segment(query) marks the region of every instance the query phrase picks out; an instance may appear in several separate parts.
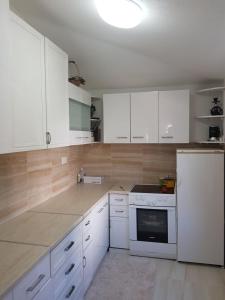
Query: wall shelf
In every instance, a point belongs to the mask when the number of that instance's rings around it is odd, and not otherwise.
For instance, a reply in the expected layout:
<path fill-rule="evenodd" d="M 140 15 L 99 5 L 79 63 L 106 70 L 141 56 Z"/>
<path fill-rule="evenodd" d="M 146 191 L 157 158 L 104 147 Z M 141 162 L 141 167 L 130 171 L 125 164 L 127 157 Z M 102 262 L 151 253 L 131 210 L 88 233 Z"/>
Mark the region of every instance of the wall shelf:
<path fill-rule="evenodd" d="M 224 144 L 224 142 L 222 141 L 198 141 L 195 143 L 204 144 Z"/>
<path fill-rule="evenodd" d="M 201 116 L 197 116 L 194 118 L 199 119 L 224 119 L 225 116 L 223 115 L 203 115 Z"/>
<path fill-rule="evenodd" d="M 216 87 L 204 89 L 198 91 L 199 94 L 211 94 L 221 92 L 225 90 L 225 87 L 223 86 L 221 87 Z"/>

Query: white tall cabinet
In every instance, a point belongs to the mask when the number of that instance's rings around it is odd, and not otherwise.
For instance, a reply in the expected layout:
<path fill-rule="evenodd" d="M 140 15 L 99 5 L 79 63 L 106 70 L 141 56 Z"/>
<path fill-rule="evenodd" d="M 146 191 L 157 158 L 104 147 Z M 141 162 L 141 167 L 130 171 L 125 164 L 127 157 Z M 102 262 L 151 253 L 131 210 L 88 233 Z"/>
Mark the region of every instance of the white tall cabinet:
<path fill-rule="evenodd" d="M 49 39 L 45 38 L 45 56 L 46 78 L 46 96 L 47 118 L 47 142 L 51 148 L 56 147 L 67 146 L 69 143 L 69 113 L 68 90 L 68 55 L 53 43 Z"/>
<path fill-rule="evenodd" d="M 146 92 L 132 93 L 131 96 L 131 143 L 158 143 L 158 94 L 157 90 L 152 92 Z"/>
<path fill-rule="evenodd" d="M 44 45 L 44 37 L 38 32 L 14 14 L 11 14 L 11 56 L 10 60 L 11 64 L 11 90 L 12 112 L 12 147 L 13 151 L 41 149 L 46 147 L 45 133 L 46 129 L 45 98 L 45 68 Z"/>
<path fill-rule="evenodd" d="M 176 91 L 160 91 L 159 94 L 159 143 L 189 143 L 189 116 L 190 94 L 190 90 L 178 90 Z"/>
<path fill-rule="evenodd" d="M 104 143 L 130 143 L 130 94 L 123 93 L 125 94 L 108 94 L 104 95 L 103 100 L 104 125 Z"/>

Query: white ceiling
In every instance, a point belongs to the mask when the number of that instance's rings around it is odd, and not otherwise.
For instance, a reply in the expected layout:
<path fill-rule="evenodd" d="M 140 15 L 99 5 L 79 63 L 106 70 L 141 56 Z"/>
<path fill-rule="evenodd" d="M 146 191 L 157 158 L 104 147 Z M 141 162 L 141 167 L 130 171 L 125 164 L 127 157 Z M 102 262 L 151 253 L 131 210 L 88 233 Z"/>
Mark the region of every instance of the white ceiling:
<path fill-rule="evenodd" d="M 147 16 L 141 24 L 133 29 L 118 29 L 104 23 L 99 17 L 94 5 L 94 0 L 11 0 L 11 8 L 36 28 L 60 46 L 74 59 L 78 62 L 82 74 L 87 80 L 88 88 L 92 89 L 123 88 L 129 88 L 166 85 L 175 85 L 189 83 L 200 83 L 217 81 L 225 78 L 225 0 L 144 0 L 147 8 Z"/>

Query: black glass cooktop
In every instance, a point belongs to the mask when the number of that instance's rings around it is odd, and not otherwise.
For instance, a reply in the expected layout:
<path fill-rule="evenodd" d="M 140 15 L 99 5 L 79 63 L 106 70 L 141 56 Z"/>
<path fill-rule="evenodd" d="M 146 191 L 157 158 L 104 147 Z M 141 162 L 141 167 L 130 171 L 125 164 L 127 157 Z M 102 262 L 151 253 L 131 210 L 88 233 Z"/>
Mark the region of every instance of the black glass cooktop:
<path fill-rule="evenodd" d="M 161 193 L 161 190 L 160 185 L 135 185 L 131 191 L 132 194 L 132 192 L 135 193 Z"/>

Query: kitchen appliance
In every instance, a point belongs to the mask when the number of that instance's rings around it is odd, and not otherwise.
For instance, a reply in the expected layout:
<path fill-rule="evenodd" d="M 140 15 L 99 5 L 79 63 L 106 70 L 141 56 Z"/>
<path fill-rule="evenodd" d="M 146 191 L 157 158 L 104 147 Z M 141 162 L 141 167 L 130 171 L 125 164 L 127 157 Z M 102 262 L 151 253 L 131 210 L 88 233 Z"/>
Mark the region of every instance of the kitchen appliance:
<path fill-rule="evenodd" d="M 178 223 L 178 261 L 211 264 L 224 266 L 224 150 L 177 150 L 177 191 Z"/>
<path fill-rule="evenodd" d="M 223 109 L 219 106 L 219 102 L 220 102 L 218 98 L 216 97 L 215 97 L 212 102 L 214 105 L 211 110 L 210 113 L 211 111 L 211 115 L 223 115 Z"/>
<path fill-rule="evenodd" d="M 160 185 L 136 185 L 129 194 L 129 234 L 130 254 L 134 255 L 154 257 L 176 259 L 176 195 L 174 192 L 170 194 L 162 193 Z"/>
<path fill-rule="evenodd" d="M 219 126 L 210 126 L 209 129 L 209 140 L 214 140 L 212 141 L 216 140 L 219 140 L 220 136 L 221 135 Z"/>

